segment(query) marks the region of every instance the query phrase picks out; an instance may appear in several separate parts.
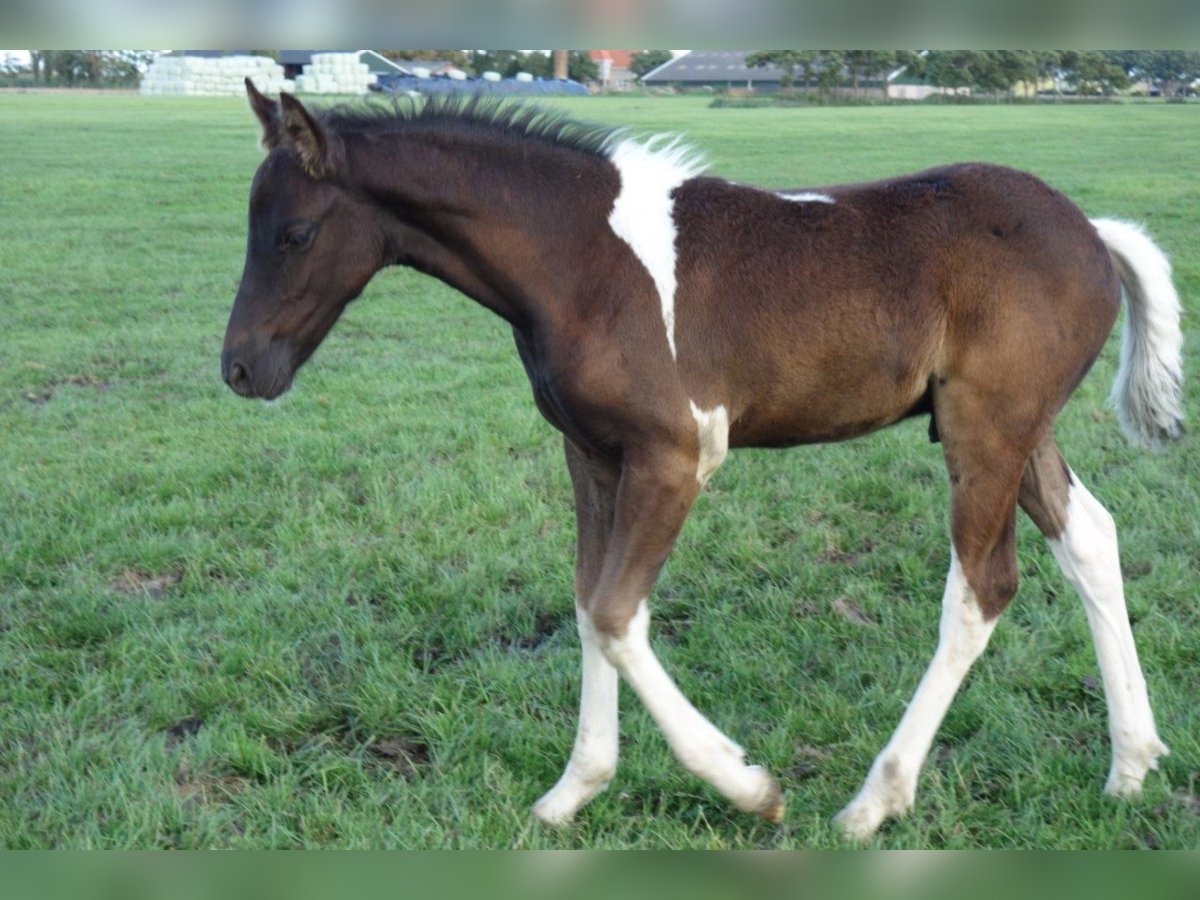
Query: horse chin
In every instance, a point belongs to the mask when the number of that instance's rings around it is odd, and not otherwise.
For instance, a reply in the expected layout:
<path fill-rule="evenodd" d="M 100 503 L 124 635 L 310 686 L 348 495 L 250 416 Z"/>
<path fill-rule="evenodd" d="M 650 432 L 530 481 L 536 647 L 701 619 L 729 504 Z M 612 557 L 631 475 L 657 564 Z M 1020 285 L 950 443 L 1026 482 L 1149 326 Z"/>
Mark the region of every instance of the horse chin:
<path fill-rule="evenodd" d="M 267 402 L 274 401 L 281 397 L 291 389 L 294 378 L 294 371 L 285 377 L 276 379 L 271 385 L 257 394 L 257 398 Z"/>

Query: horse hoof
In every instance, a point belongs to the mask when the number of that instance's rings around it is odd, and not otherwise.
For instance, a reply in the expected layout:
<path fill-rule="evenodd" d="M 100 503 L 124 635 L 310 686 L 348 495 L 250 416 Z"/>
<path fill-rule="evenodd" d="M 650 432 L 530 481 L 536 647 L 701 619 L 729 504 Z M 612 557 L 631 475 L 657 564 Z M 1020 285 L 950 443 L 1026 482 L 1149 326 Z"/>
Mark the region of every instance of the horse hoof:
<path fill-rule="evenodd" d="M 779 824 L 783 821 L 786 811 L 786 805 L 778 783 L 764 767 L 753 766 L 759 772 L 764 782 L 761 798 L 750 811 L 772 824 Z"/>

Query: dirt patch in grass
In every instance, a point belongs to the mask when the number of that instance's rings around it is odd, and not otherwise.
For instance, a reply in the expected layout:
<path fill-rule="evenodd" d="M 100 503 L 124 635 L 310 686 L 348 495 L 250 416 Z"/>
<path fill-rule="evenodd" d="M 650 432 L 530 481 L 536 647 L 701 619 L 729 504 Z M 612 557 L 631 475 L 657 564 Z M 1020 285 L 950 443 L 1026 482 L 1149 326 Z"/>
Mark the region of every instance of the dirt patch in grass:
<path fill-rule="evenodd" d="M 564 621 L 561 612 L 542 611 L 537 614 L 534 621 L 532 630 L 518 635 L 508 634 L 496 638 L 507 650 L 521 652 L 531 652 L 536 650 L 558 631 Z"/>
<path fill-rule="evenodd" d="M 864 627 L 876 627 L 877 623 L 870 619 L 854 601 L 845 597 L 839 597 L 831 603 L 831 610 L 853 624 Z"/>
<path fill-rule="evenodd" d="M 422 739 L 411 735 L 399 735 L 376 739 L 366 747 L 366 752 L 376 761 L 379 766 L 396 772 L 408 781 L 418 777 L 420 768 L 428 764 L 431 758 L 429 745 Z"/>
<path fill-rule="evenodd" d="M 180 582 L 182 578 L 182 571 L 176 569 L 164 573 L 154 574 L 135 569 L 126 569 L 109 583 L 110 589 L 127 596 L 147 595 L 156 599 L 163 598 L 169 589 Z"/>
<path fill-rule="evenodd" d="M 219 774 L 203 768 L 193 772 L 190 762 L 183 760 L 174 772 L 175 796 L 187 804 L 205 805 L 226 802 L 246 790 L 251 785 L 248 780 L 240 776 L 229 774 Z"/>
<path fill-rule="evenodd" d="M 833 757 L 833 751 L 828 748 L 806 744 L 799 744 L 795 747 L 791 764 L 781 772 L 782 777 L 794 780 L 803 780 L 817 776 L 823 766 Z"/>
<path fill-rule="evenodd" d="M 53 398 L 57 388 L 66 385 L 91 388 L 101 392 L 107 392 L 110 388 L 110 382 L 90 374 L 72 374 L 60 378 L 56 378 L 37 388 L 25 392 L 21 395 L 26 402 L 39 406 L 43 405 Z"/>
<path fill-rule="evenodd" d="M 168 746 L 174 746 L 188 738 L 195 736 L 204 724 L 203 720 L 196 716 L 188 716 L 166 729 Z"/>

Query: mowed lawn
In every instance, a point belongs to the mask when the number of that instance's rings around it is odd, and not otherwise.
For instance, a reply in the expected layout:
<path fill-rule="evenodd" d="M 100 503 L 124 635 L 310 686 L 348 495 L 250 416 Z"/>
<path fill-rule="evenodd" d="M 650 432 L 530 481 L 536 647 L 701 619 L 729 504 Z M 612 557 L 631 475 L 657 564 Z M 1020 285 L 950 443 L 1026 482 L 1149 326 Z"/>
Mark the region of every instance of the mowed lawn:
<path fill-rule="evenodd" d="M 622 694 L 622 764 L 615 783 L 562 832 L 531 823 L 528 806 L 558 778 L 574 733 L 579 674 L 571 595 L 574 520 L 558 435 L 537 415 L 506 325 L 442 284 L 403 269 L 382 272 L 299 376 L 294 391 L 274 406 L 239 400 L 219 381 L 218 352 L 243 258 L 247 188 L 258 161 L 257 128 L 243 101 L 0 93 L 0 847 L 842 847 L 828 819 L 849 799 L 898 720 L 933 650 L 948 556 L 946 478 L 923 419 L 844 445 L 732 454 L 699 501 L 653 597 L 655 647 L 700 708 L 781 778 L 789 810 L 780 828 L 737 813 L 679 767 L 635 697 Z M 1021 589 L 940 730 L 909 818 L 884 826 L 876 846 L 1200 847 L 1200 446 L 1193 436 L 1155 456 L 1130 449 L 1106 404 L 1117 352 L 1116 335 L 1064 414 L 1057 434 L 1069 462 L 1118 520 L 1133 625 L 1163 736 L 1173 751 L 1133 804 L 1100 795 L 1110 758 L 1103 694 L 1081 607 L 1030 522 L 1019 523 Z M 1199 105 L 710 110 L 702 98 L 595 98 L 560 104 L 584 119 L 686 133 L 721 176 L 780 188 L 874 178 L 953 160 L 988 160 L 1033 170 L 1089 212 L 1144 220 L 1175 260 L 1189 343 L 1188 418 L 1200 420 L 1195 376 L 1200 285 Z"/>

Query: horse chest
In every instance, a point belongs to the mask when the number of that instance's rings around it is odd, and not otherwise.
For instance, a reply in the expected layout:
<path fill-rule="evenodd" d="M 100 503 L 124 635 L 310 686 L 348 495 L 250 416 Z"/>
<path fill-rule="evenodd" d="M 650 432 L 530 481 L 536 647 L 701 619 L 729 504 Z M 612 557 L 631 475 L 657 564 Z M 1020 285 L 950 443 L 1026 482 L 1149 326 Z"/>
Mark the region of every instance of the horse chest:
<path fill-rule="evenodd" d="M 590 424 L 584 411 L 567 397 L 563 387 L 563 375 L 550 362 L 547 354 L 539 350 L 535 341 L 514 328 L 514 338 L 519 356 L 530 383 L 535 404 L 542 415 L 548 422 L 578 445 L 605 454 L 610 448 L 598 435 L 594 423 Z"/>

